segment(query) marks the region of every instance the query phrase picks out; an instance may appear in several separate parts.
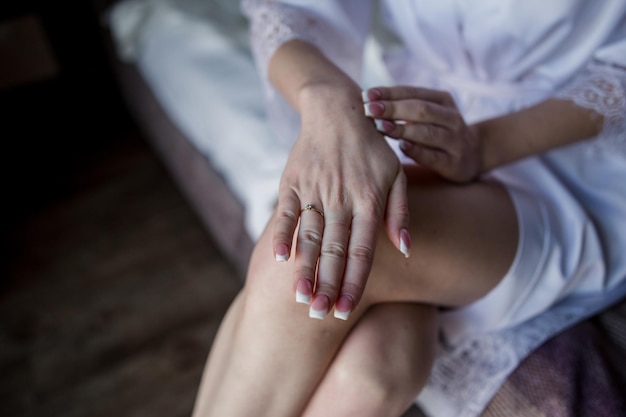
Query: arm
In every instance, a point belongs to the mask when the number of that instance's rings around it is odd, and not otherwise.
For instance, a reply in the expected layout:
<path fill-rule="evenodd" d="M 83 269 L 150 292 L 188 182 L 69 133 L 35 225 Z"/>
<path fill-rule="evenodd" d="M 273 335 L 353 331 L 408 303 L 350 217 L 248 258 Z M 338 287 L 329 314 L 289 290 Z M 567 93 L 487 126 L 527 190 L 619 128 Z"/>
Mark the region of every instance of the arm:
<path fill-rule="evenodd" d="M 294 258 L 294 284 L 297 301 L 312 302 L 310 314 L 321 319 L 335 304 L 336 315 L 344 319 L 360 300 L 372 262 L 378 230 L 383 219 L 392 242 L 407 255 L 410 246 L 407 227 L 408 222 L 404 174 L 397 159 L 371 121 L 363 117 L 360 89 L 354 81 L 359 74 L 362 47 L 369 22 L 370 1 L 350 0 L 338 2 L 244 0 L 243 8 L 251 23 L 252 44 L 258 66 L 265 82 L 270 120 L 278 128 L 285 126 L 285 117 L 293 117 L 293 108 L 299 113 L 301 129 L 288 159 L 281 181 L 274 227 L 272 248 L 276 259 L 282 261 Z M 311 204 L 325 216 L 311 210 L 300 212 L 307 204 Z"/>
<path fill-rule="evenodd" d="M 480 142 L 481 154 L 481 173 L 497 167 L 531 155 L 541 153 L 562 146 L 595 136 L 602 130 L 604 117 L 592 110 L 578 106 L 570 101 L 561 99 L 549 99 L 536 105 L 523 110 L 478 123 L 473 127 Z"/>
<path fill-rule="evenodd" d="M 452 180 L 461 182 L 470 181 L 488 170 L 528 156 L 593 137 L 602 136 L 602 140 L 610 140 L 623 134 L 626 130 L 626 70 L 612 65 L 594 63 L 553 97 L 528 108 L 468 126 L 464 122 L 449 94 L 438 91 L 409 87 L 376 88 L 368 91 L 370 117 L 375 117 L 378 129 L 388 135 L 401 140 L 401 149 L 417 162 Z M 397 124 L 393 120 L 407 120 L 407 124 Z"/>
<path fill-rule="evenodd" d="M 301 132 L 292 150 L 281 180 L 274 231 L 273 248 L 277 259 L 286 260 L 292 251 L 291 244 L 298 225 L 295 253 L 295 288 L 298 300 L 309 301 L 315 291 L 310 314 L 320 319 L 335 305 L 336 316 L 344 318 L 356 307 L 362 295 L 371 267 L 379 228 L 384 217 L 388 235 L 397 248 L 408 254 L 409 242 L 405 177 L 398 160 L 372 122 L 363 116 L 360 89 L 356 83 L 329 60 L 314 46 L 306 42 L 295 40 L 282 45 L 269 62 L 269 77 L 274 85 L 301 115 L 302 124 Z M 314 212 L 300 212 L 307 203 L 323 211 L 323 217 Z"/>

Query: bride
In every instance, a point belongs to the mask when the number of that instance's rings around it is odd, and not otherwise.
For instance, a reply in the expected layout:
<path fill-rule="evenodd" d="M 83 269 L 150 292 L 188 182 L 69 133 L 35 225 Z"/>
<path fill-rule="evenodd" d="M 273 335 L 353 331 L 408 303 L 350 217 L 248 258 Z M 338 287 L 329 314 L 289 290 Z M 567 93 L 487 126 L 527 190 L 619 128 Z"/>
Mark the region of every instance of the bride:
<path fill-rule="evenodd" d="M 480 340 L 497 335 L 496 355 L 512 352 L 516 364 L 533 348 L 574 321 L 581 320 L 619 300 L 626 292 L 626 180 L 626 3 L 613 1 L 544 3 L 539 1 L 487 0 L 481 2 L 397 0 L 384 2 L 386 22 L 405 45 L 385 58 L 395 84 L 362 90 L 358 82 L 363 44 L 368 33 L 371 7 L 368 1 L 295 1 L 247 0 L 242 6 L 251 23 L 252 44 L 274 115 L 281 115 L 286 101 L 299 114 L 300 126 L 293 129 L 293 146 L 281 179 L 275 213 L 256 244 L 245 286 L 226 315 L 210 353 L 193 416 L 399 416 L 415 401 L 431 415 L 477 415 L 489 399 L 489 391 L 507 374 L 472 360 L 481 348 Z M 453 350 L 459 369 L 437 367 L 447 346 L 459 346 L 477 340 L 466 349 Z M 456 376 L 470 369 L 477 387 L 454 383 Z M 532 338 L 523 338 L 524 329 L 535 331 Z"/>

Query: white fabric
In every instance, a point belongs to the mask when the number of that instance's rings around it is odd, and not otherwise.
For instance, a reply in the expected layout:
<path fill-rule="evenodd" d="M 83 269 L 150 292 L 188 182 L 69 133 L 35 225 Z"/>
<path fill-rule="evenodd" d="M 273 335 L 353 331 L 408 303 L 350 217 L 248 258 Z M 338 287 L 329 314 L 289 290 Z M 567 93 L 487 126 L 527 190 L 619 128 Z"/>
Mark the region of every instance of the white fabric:
<path fill-rule="evenodd" d="M 221 173 L 245 207 L 246 227 L 253 239 L 260 235 L 272 211 L 280 177 L 290 146 L 279 143 L 266 122 L 262 88 L 248 46 L 247 22 L 240 12 L 238 3 L 227 0 L 209 2 L 190 0 L 128 0 L 116 4 L 109 14 L 109 21 L 121 58 L 136 64 L 157 98 L 173 121 L 193 144 L 204 154 Z"/>
<path fill-rule="evenodd" d="M 397 49 L 366 35 L 371 13 L 369 1 L 273 0 L 244 0 L 243 5 L 251 24 L 254 53 L 261 71 L 270 128 L 266 125 L 261 94 L 248 52 L 239 41 L 246 28 L 227 0 L 212 3 L 201 0 L 125 0 L 111 15 L 125 56 L 136 61 L 170 115 L 225 176 L 247 207 L 249 231 L 257 237 L 269 216 L 286 154 L 299 129 L 297 116 L 264 78 L 268 59 L 283 42 L 296 38 L 312 42 L 352 76 L 360 78 L 365 86 L 377 84 L 415 84 L 451 91 L 469 123 L 524 107 L 551 96 L 569 99 L 605 116 L 605 129 L 597 138 L 515 163 L 488 174 L 506 184 L 515 204 L 520 224 L 520 243 L 514 265 L 495 290 L 469 307 L 445 314 L 443 324 L 445 337 L 429 383 L 417 401 L 430 416 L 478 416 L 506 377 L 529 352 L 557 332 L 620 299 L 626 292 L 626 215 L 626 128 L 624 96 L 626 73 L 626 0 L 483 0 L 479 3 L 462 0 L 390 0 L 383 3 L 382 16 L 405 46 Z M 384 50 L 385 70 L 373 54 Z M 361 65 L 363 46 L 366 50 L 365 65 Z M 230 11 L 225 14 L 215 13 L 215 9 Z"/>

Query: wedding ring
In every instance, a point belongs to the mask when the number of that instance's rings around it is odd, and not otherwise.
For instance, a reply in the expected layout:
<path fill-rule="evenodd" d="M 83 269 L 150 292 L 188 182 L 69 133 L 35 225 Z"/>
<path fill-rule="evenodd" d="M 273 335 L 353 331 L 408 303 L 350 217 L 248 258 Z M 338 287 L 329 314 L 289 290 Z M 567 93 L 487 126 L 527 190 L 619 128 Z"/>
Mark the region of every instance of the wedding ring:
<path fill-rule="evenodd" d="M 323 212 L 318 209 L 316 209 L 313 205 L 309 204 L 307 204 L 301 211 L 301 212 L 308 211 L 313 211 L 317 213 L 321 216 L 324 217 L 324 216 Z"/>

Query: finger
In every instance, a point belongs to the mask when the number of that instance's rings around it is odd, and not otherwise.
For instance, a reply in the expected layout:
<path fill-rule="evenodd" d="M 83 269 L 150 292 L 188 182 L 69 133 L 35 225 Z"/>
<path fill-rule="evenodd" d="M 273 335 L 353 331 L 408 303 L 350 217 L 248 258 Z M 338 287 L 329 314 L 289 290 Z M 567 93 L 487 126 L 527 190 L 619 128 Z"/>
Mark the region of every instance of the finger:
<path fill-rule="evenodd" d="M 417 123 L 405 124 L 401 124 L 386 120 L 376 119 L 375 122 L 377 130 L 392 138 L 407 140 L 411 142 L 430 147 L 444 149 L 449 152 L 451 151 L 452 141 L 453 136 L 451 130 L 438 125 Z"/>
<path fill-rule="evenodd" d="M 331 307 L 336 301 L 342 281 L 346 263 L 351 219 L 351 215 L 347 215 L 343 212 L 327 212 L 325 217 L 324 234 L 321 248 L 317 274 L 317 279 L 315 293 L 315 297 L 311 305 L 310 316 L 316 318 L 324 318 L 328 313 Z"/>
<path fill-rule="evenodd" d="M 408 100 L 388 101 L 377 101 L 364 104 L 365 116 L 382 119 L 420 123 L 433 124 L 450 128 L 456 128 L 462 119 L 458 111 L 454 108 L 448 107 L 434 102 L 416 99 L 406 99 Z"/>
<path fill-rule="evenodd" d="M 452 96 L 449 92 L 445 91 L 425 88 L 412 86 L 394 86 L 392 87 L 379 87 L 371 88 L 363 92 L 363 98 L 364 102 L 385 100 L 391 101 L 411 99 L 417 99 L 434 102 L 446 106 L 457 107 Z"/>
<path fill-rule="evenodd" d="M 409 258 L 411 243 L 408 229 L 409 223 L 409 211 L 407 194 L 406 177 L 403 170 L 401 169 L 391 188 L 389 193 L 385 215 L 385 228 L 389 238 L 394 245 L 405 257 Z"/>
<path fill-rule="evenodd" d="M 400 148 L 404 154 L 411 158 L 417 163 L 422 166 L 432 170 L 446 177 L 448 177 L 447 173 L 449 172 L 451 163 L 451 158 L 449 154 L 439 149 L 431 148 L 403 140 L 400 140 Z"/>
<path fill-rule="evenodd" d="M 291 247 L 295 230 L 297 225 L 300 212 L 300 201 L 296 194 L 290 188 L 288 191 L 282 192 L 279 195 L 276 211 L 276 217 L 273 228 L 272 246 L 276 261 L 283 262 L 288 261 L 291 251 Z"/>
<path fill-rule="evenodd" d="M 300 215 L 300 219 L 296 243 L 296 253 L 294 267 L 296 295 L 296 301 L 303 303 L 310 303 L 313 292 L 315 281 L 317 266 L 324 229 L 324 216 L 317 211 L 321 205 L 314 205 L 315 209 L 308 210 L 303 209 Z"/>
<path fill-rule="evenodd" d="M 378 233 L 379 221 L 379 217 L 371 214 L 363 213 L 357 215 L 352 219 L 351 234 L 348 246 L 348 254 L 345 272 L 339 296 L 335 305 L 335 311 L 334 316 L 341 319 L 347 319 L 361 299 L 363 294 L 368 277 L 372 267 Z"/>

